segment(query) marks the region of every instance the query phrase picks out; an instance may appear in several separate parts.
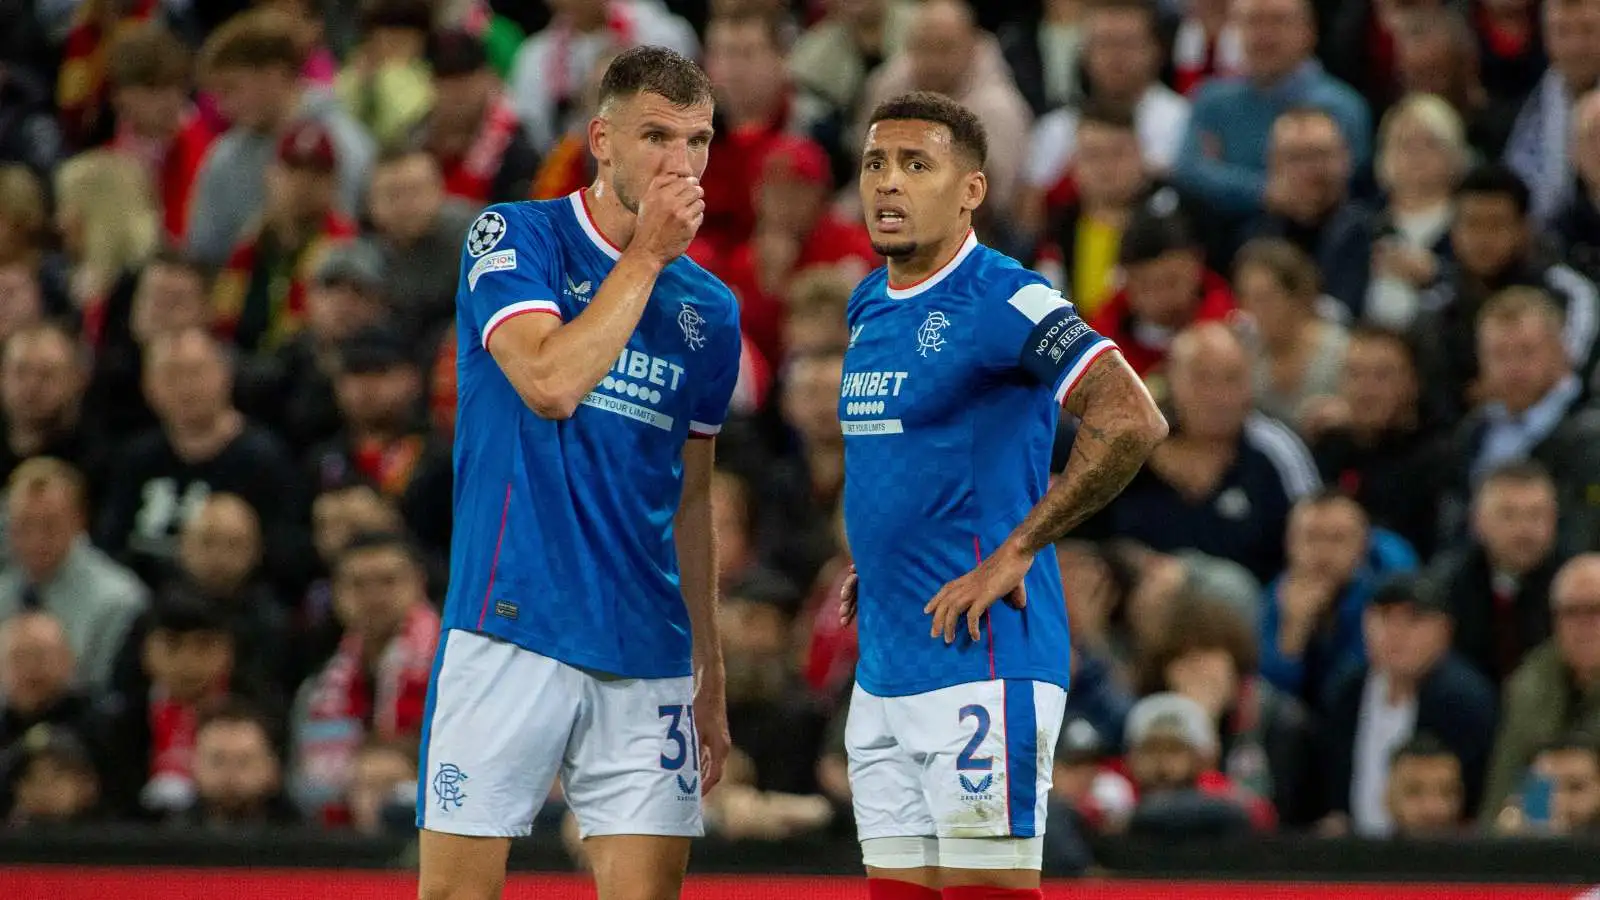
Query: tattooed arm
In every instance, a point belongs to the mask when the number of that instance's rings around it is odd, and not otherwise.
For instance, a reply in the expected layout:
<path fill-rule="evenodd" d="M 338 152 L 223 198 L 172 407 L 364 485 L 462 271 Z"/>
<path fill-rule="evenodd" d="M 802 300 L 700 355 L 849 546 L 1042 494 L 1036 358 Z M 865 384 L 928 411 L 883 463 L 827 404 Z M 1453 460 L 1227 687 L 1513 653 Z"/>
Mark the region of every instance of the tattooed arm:
<path fill-rule="evenodd" d="M 1008 539 L 1007 544 L 1029 559 L 1105 507 L 1126 487 L 1158 443 L 1167 436 L 1167 423 L 1139 377 L 1118 352 L 1106 352 L 1094 362 L 1067 398 L 1063 408 L 1079 417 L 1080 423 L 1064 473 Z"/>
<path fill-rule="evenodd" d="M 923 610 L 934 615 L 931 634 L 952 642 L 963 614 L 971 637 L 979 640 L 981 617 L 1000 598 L 1019 608 L 1027 604 L 1023 581 L 1037 553 L 1103 508 L 1127 486 L 1157 444 L 1167 436 L 1167 423 L 1142 382 L 1117 351 L 1102 353 L 1089 367 L 1063 405 L 1081 420 L 1065 471 L 1008 539 L 973 571 L 946 585 Z"/>

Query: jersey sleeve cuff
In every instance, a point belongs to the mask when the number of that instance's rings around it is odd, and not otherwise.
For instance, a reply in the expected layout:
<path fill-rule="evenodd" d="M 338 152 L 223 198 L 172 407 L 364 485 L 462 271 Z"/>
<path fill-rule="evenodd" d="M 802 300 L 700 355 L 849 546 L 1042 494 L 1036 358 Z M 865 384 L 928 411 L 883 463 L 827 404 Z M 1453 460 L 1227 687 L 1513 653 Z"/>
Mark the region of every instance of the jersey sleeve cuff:
<path fill-rule="evenodd" d="M 1082 353 L 1075 364 L 1067 369 L 1057 387 L 1054 395 L 1057 404 L 1064 404 L 1073 390 L 1093 363 L 1106 353 L 1117 349 L 1114 342 L 1105 338 L 1101 338 Z"/>
<path fill-rule="evenodd" d="M 691 420 L 689 424 L 689 437 L 696 439 L 707 439 L 712 438 L 718 435 L 722 429 L 722 424 L 709 424 Z"/>
<path fill-rule="evenodd" d="M 489 318 L 482 330 L 482 347 L 488 349 L 491 336 L 496 329 L 507 321 L 522 315 L 532 313 L 549 314 L 561 319 L 563 314 L 556 302 L 551 300 L 526 300 L 512 303 L 500 309 Z"/>

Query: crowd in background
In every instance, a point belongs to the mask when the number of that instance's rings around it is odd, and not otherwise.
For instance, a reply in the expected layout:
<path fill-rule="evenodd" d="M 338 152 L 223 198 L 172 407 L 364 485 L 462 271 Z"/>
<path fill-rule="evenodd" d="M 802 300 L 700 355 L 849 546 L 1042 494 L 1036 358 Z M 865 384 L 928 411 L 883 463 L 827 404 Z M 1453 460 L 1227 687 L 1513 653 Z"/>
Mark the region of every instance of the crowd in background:
<path fill-rule="evenodd" d="M 1600 253 L 1600 0 L 1062 0 L 969 7 L 958 0 L 546 0 L 45 0 L 8 6 L 0 47 L 0 764 L 3 823 L 124 820 L 230 829 L 265 823 L 400 834 L 411 828 L 417 749 L 450 537 L 456 288 L 462 234 L 486 203 L 564 197 L 594 177 L 585 137 L 600 71 L 622 47 L 662 43 L 701 60 L 719 92 L 704 225 L 689 253 L 737 291 L 745 338 L 735 417 L 719 441 L 714 488 L 734 765 L 707 805 L 710 829 L 737 840 L 851 829 L 842 733 L 857 641 L 840 621 L 842 441 L 837 412 L 849 291 L 876 264 L 852 187 L 865 117 L 877 101 L 912 88 L 946 92 L 978 112 L 991 137 L 979 236 L 1046 274 L 1146 377 L 1173 430 L 1123 496 L 1057 547 L 1072 625 L 1074 677 L 1052 788 L 1047 867 L 1083 870 L 1093 834 L 1305 831 L 1375 837 L 1600 830 Z M 558 786 L 542 821 L 554 831 L 564 822 Z M 1056 465 L 1070 452 L 1073 422 L 1064 416 Z"/>

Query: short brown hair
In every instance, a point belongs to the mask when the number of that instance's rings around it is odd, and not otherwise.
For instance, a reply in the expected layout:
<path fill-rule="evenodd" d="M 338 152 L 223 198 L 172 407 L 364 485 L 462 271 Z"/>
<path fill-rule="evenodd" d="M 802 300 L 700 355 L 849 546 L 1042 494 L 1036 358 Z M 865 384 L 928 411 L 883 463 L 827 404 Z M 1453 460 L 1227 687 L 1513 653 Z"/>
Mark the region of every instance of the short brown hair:
<path fill-rule="evenodd" d="M 1140 661 L 1138 668 L 1139 691 L 1141 695 L 1167 691 L 1166 670 L 1171 663 L 1191 653 L 1222 649 L 1232 658 L 1240 678 L 1254 674 L 1259 666 L 1259 647 L 1255 630 L 1238 609 L 1226 602 L 1207 595 L 1188 593 L 1175 598 L 1163 640 L 1149 650 Z"/>
<path fill-rule="evenodd" d="M 278 66 L 297 73 L 303 65 L 305 56 L 293 19 L 271 8 L 262 8 L 240 14 L 226 21 L 207 40 L 201 50 L 201 70 L 208 75 L 227 69 L 261 69 Z"/>
<path fill-rule="evenodd" d="M 54 457 L 38 456 L 23 461 L 12 473 L 7 483 L 7 489 L 12 495 L 33 494 L 41 493 L 53 487 L 61 487 L 67 491 L 71 504 L 79 513 L 87 513 L 88 492 L 86 479 L 74 466 Z"/>
<path fill-rule="evenodd" d="M 1234 268 L 1235 278 L 1247 267 L 1258 267 L 1267 271 L 1292 296 L 1310 301 L 1318 297 L 1321 290 L 1321 277 L 1316 264 L 1304 251 L 1289 241 L 1278 238 L 1258 238 L 1247 242 L 1235 257 Z"/>
<path fill-rule="evenodd" d="M 1537 316 L 1543 318 L 1558 332 L 1565 326 L 1565 311 L 1550 294 L 1537 287 L 1519 285 L 1507 288 L 1491 296 L 1479 311 L 1477 321 L 1479 327 L 1491 322 L 1506 324 L 1517 322 L 1528 316 Z"/>
<path fill-rule="evenodd" d="M 192 73 L 192 55 L 188 47 L 170 31 L 158 23 L 147 23 L 126 30 L 118 34 L 108 50 L 107 72 L 110 83 L 118 88 L 188 89 Z"/>
<path fill-rule="evenodd" d="M 944 126 L 950 131 L 957 151 L 969 157 L 975 168 L 981 169 L 987 162 L 987 137 L 983 124 L 974 112 L 946 95 L 929 91 L 913 91 L 885 100 L 874 109 L 868 122 L 868 126 L 884 121 L 921 121 Z"/>
<path fill-rule="evenodd" d="M 611 102 L 644 93 L 656 94 L 676 106 L 685 108 L 713 102 L 713 89 L 705 72 L 693 61 L 671 49 L 652 45 L 639 45 L 617 54 L 606 68 L 599 89 L 599 106 L 602 110 Z"/>

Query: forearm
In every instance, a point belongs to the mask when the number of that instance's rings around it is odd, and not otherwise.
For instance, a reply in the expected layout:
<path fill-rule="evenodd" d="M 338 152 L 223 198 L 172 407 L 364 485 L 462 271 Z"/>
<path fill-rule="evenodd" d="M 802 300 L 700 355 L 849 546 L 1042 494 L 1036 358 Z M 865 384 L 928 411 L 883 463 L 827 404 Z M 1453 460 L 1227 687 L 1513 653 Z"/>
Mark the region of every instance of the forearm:
<path fill-rule="evenodd" d="M 1064 473 L 1006 541 L 1009 546 L 1028 557 L 1049 546 L 1102 509 L 1125 488 L 1166 434 L 1166 424 L 1150 397 L 1117 352 L 1112 351 L 1093 363 L 1076 392 L 1085 397 L 1081 409 L 1081 420 Z"/>
<path fill-rule="evenodd" d="M 619 356 L 634 332 L 663 266 L 643 254 L 625 252 L 597 290 L 592 300 L 581 313 L 549 334 L 539 346 L 537 365 L 541 379 L 550 386 L 550 391 L 575 403 L 592 390 L 616 364 Z"/>
<path fill-rule="evenodd" d="M 702 687 L 709 685 L 720 690 L 723 669 L 718 612 L 718 595 L 716 581 L 716 548 L 709 495 L 708 491 L 702 496 L 686 497 L 677 514 L 675 525 L 681 588 L 691 626 L 696 684 Z"/>

